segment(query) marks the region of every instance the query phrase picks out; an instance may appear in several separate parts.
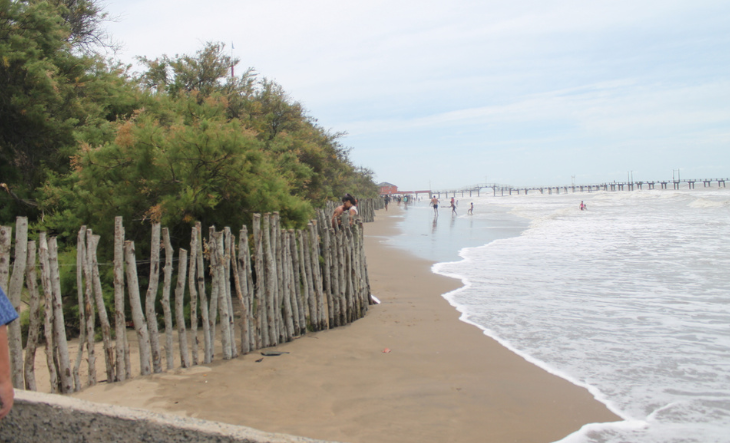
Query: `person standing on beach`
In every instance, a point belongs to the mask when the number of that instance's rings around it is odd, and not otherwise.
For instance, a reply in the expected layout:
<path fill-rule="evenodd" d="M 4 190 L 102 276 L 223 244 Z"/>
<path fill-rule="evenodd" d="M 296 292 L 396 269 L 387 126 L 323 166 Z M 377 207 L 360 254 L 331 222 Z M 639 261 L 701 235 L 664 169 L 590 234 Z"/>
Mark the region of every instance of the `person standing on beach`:
<path fill-rule="evenodd" d="M 385 209 L 387 212 L 388 210 L 388 205 L 390 201 L 390 196 L 388 195 L 386 195 L 384 199 Z"/>
<path fill-rule="evenodd" d="M 349 193 L 342 197 L 343 204 L 335 209 L 332 216 L 331 222 L 332 226 L 336 229 L 340 226 L 341 222 L 341 218 L 340 217 L 345 211 L 349 211 L 350 220 L 350 224 L 352 227 L 354 220 L 358 213 L 357 206 L 357 200 Z"/>
<path fill-rule="evenodd" d="M 468 215 L 473 215 L 473 211 L 474 205 L 472 201 L 470 207 L 468 211 Z"/>
<path fill-rule="evenodd" d="M 456 211 L 456 207 L 455 202 L 453 196 L 451 200 L 451 204 L 452 214 L 454 215 L 458 215 Z"/>
<path fill-rule="evenodd" d="M 9 350 L 7 331 L 7 325 L 18 318 L 18 314 L 8 299 L 2 288 L 0 286 L 0 385 L 0 420 L 10 412 L 14 402 L 14 391 L 12 383 L 11 374 Z"/>
<path fill-rule="evenodd" d="M 431 205 L 433 206 L 434 210 L 434 216 L 437 217 L 438 217 L 438 207 L 439 201 L 435 195 L 434 194 L 431 200 Z"/>

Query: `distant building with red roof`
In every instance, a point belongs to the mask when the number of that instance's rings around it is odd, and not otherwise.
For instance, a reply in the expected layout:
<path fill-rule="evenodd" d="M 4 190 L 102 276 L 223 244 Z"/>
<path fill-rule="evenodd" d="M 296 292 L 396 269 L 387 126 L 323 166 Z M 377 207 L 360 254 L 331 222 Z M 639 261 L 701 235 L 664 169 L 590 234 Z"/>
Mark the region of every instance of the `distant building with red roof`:
<path fill-rule="evenodd" d="M 393 194 L 398 193 L 398 191 L 397 186 L 391 183 L 385 182 L 383 182 L 378 184 L 378 185 L 380 189 L 380 193 L 381 195 L 386 194 Z"/>

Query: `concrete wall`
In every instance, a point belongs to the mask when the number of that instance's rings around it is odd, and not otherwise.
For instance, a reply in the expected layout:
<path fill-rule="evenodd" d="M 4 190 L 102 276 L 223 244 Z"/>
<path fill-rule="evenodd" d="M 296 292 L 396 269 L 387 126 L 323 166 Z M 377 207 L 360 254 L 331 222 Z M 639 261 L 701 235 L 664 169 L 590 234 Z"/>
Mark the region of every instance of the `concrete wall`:
<path fill-rule="evenodd" d="M 300 437 L 262 432 L 255 429 L 196 419 L 155 413 L 138 409 L 98 404 L 64 396 L 25 391 L 16 391 L 15 404 L 10 414 L 0 422 L 0 442 L 36 443 L 95 442 L 184 442 L 219 443 L 236 442 L 259 443 L 265 442 L 276 443 L 312 443 L 320 441 Z"/>

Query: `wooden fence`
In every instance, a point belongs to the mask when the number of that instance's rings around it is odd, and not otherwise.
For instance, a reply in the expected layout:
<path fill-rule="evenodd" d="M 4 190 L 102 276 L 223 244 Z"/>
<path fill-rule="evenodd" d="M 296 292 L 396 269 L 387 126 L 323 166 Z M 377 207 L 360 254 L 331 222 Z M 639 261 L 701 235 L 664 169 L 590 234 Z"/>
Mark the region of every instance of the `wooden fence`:
<path fill-rule="evenodd" d="M 281 229 L 278 213 L 254 214 L 251 236 L 244 224 L 237 238 L 227 226 L 221 232 L 210 226 L 206 241 L 200 223 L 192 228 L 189 249 L 173 249 L 168 230 L 155 223 L 152 230 L 149 282 L 143 307 L 141 301 L 134 241 L 125 241 L 121 216 L 115 219 L 114 258 L 114 299 L 113 326 L 104 303 L 97 256 L 98 237 L 85 225 L 78 232 L 76 270 L 80 328 L 78 350 L 73 362 L 70 357 L 64 322 L 56 238 L 40 233 L 38 243 L 28 240 L 28 223 L 25 217 L 17 217 L 12 275 L 9 280 L 12 228 L 0 226 L 0 284 L 19 313 L 24 282 L 29 295 L 29 327 L 24 351 L 21 342 L 20 321 L 11 322 L 8 330 L 13 384 L 17 388 L 37 390 L 34 363 L 41 330 L 45 339 L 45 356 L 52 392 L 68 393 L 96 384 L 95 334 L 97 322 L 101 331 L 107 382 L 122 381 L 133 376 L 124 303 L 129 305 L 138 343 L 141 375 L 175 368 L 173 329 L 177 332 L 180 367 L 212 362 L 218 341 L 223 359 L 230 359 L 249 352 L 287 342 L 306 333 L 345 325 L 363 316 L 372 302 L 363 241 L 362 220 L 372 220 L 380 199 L 362 201 L 360 218 L 351 223 L 347 214 L 343 214 L 341 228 L 332 228 L 330 208 L 317 211 L 317 218 L 299 231 Z M 164 342 L 160 340 L 156 309 L 161 272 L 162 276 L 161 302 L 164 320 Z M 85 354 L 89 379 L 83 384 L 79 373 Z M 185 316 L 184 297 L 189 294 L 189 316 Z M 40 268 L 40 286 L 36 266 Z"/>

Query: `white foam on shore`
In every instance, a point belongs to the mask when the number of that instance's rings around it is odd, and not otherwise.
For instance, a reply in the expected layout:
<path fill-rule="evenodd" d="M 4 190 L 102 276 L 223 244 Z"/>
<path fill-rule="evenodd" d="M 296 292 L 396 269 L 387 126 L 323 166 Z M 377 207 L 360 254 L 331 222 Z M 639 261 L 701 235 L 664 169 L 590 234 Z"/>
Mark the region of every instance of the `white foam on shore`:
<path fill-rule="evenodd" d="M 730 264 L 730 192 L 718 189 L 690 191 L 645 191 L 474 199 L 477 208 L 497 202 L 511 208 L 512 213 L 532 220 L 530 228 L 518 237 L 494 241 L 484 246 L 460 250 L 461 261 L 434 264 L 433 272 L 462 280 L 464 286 L 443 296 L 461 313 L 461 320 L 480 328 L 484 333 L 532 363 L 585 389 L 625 421 L 587 425 L 561 442 L 730 442 L 730 369 L 726 364 L 730 359 L 730 299 L 728 295 L 726 271 Z M 588 211 L 577 209 L 581 199 L 588 203 Z"/>

